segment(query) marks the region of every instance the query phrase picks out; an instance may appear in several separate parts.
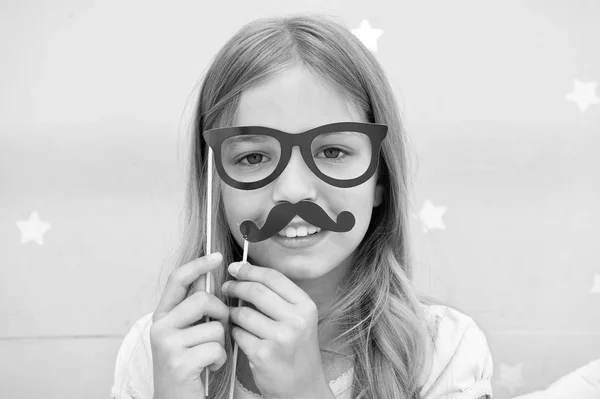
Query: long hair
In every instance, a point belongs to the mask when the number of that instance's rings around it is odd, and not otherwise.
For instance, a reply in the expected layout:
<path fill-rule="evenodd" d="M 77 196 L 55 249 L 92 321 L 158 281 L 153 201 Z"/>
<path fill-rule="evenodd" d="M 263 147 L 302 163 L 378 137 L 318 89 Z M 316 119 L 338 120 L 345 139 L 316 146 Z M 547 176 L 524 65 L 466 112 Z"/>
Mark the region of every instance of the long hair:
<path fill-rule="evenodd" d="M 389 79 L 376 59 L 343 23 L 323 14 L 296 14 L 283 17 L 260 18 L 242 27 L 216 54 L 204 76 L 195 108 L 191 139 L 183 235 L 177 254 L 177 265 L 182 265 L 206 254 L 206 208 L 208 147 L 202 136 L 203 131 L 211 128 L 229 126 L 233 123 L 240 96 L 246 89 L 265 81 L 293 65 L 301 65 L 341 90 L 364 114 L 369 122 L 386 124 L 389 130 L 380 155 L 379 180 L 385 186 L 382 204 L 374 209 L 366 235 L 355 251 L 353 264 L 340 283 L 340 293 L 330 311 L 319 314 L 318 328 L 333 324 L 342 325 L 344 332 L 335 342 L 343 353 L 351 353 L 354 366 L 353 395 L 367 398 L 410 399 L 420 398 L 421 380 L 428 354 L 426 347 L 434 343 L 432 330 L 427 322 L 423 305 L 440 303 L 416 290 L 412 283 L 413 261 L 409 236 L 410 182 L 408 141 Z M 218 251 L 224 255 L 223 267 L 213 272 L 216 283 L 214 294 L 230 306 L 237 306 L 229 297 L 222 297 L 220 285 L 229 278 L 226 269 L 229 263 L 241 260 L 241 251 L 228 228 L 220 195 L 220 179 L 214 174 L 212 196 L 213 232 L 213 252 Z M 210 398 L 227 398 L 232 371 L 233 340 L 229 337 L 226 341 L 227 363 L 210 376 Z"/>

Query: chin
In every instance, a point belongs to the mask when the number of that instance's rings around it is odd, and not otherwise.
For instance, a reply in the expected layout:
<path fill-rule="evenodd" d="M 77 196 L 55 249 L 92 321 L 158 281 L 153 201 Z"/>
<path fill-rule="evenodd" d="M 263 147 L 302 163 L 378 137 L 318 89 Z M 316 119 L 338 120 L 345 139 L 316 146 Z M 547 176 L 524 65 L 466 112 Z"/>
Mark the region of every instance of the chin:
<path fill-rule="evenodd" d="M 323 276 L 329 271 L 323 261 L 313 254 L 285 253 L 286 254 L 278 253 L 277 255 L 271 254 L 266 256 L 267 259 L 278 259 L 277 263 L 273 264 L 270 262 L 258 263 L 258 265 L 271 268 L 279 271 L 291 280 L 304 280 L 315 279 Z"/>
<path fill-rule="evenodd" d="M 310 268 L 304 267 L 302 268 L 291 266 L 284 270 L 280 270 L 283 274 L 291 280 L 295 281 L 304 280 L 314 280 L 319 278 L 323 276 L 327 272 L 321 270 L 317 267 L 308 267 Z"/>

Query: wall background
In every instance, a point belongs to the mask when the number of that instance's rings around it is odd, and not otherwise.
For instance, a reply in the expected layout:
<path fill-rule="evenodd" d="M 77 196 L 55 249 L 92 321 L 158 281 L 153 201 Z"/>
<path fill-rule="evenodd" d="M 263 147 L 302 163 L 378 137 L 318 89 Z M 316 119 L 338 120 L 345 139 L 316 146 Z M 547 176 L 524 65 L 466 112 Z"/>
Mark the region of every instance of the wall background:
<path fill-rule="evenodd" d="M 0 398 L 107 398 L 110 390 L 116 354 L 123 337 L 134 321 L 155 308 L 168 271 L 162 270 L 177 240 L 183 196 L 185 149 L 196 85 L 216 52 L 237 29 L 254 18 L 305 11 L 325 11 L 343 18 L 351 29 L 358 29 L 364 21 L 382 31 L 378 38 L 362 34 L 393 81 L 418 161 L 414 199 L 414 235 L 419 263 L 417 286 L 473 316 L 487 335 L 495 359 L 494 396 L 501 399 L 546 387 L 550 382 L 600 356 L 600 263 L 597 253 L 600 189 L 600 107 L 595 83 L 600 79 L 600 3 L 596 1 L 375 1 L 219 2 L 175 1 L 171 3 L 142 1 L 30 1 L 0 1 Z"/>

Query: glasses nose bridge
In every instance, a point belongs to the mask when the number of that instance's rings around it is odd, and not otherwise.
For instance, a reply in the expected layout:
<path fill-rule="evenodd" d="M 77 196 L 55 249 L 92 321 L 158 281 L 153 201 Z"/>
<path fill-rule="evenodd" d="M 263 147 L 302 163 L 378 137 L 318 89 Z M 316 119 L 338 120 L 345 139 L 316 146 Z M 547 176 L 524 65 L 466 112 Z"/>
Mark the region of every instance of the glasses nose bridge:
<path fill-rule="evenodd" d="M 289 151 L 289 155 L 288 166 L 291 161 L 293 156 L 293 148 L 298 147 L 299 152 L 302 159 L 304 163 L 306 168 L 313 174 L 314 174 L 310 166 L 309 161 L 305 158 L 306 150 L 310 155 L 310 148 L 304 148 L 303 145 L 310 146 L 311 144 L 307 139 L 307 137 L 303 134 L 291 134 L 288 138 L 289 147 L 287 150 Z M 285 168 L 287 170 L 287 164 Z"/>
<path fill-rule="evenodd" d="M 287 163 L 283 169 L 273 182 L 273 195 L 275 201 L 285 201 L 294 203 L 304 200 L 314 200 L 316 197 L 317 186 L 316 186 L 318 178 L 313 171 L 304 158 L 302 147 L 299 143 L 293 143 L 288 147 L 289 154 L 289 158 Z M 294 147 L 298 147 L 298 151 L 294 151 Z"/>
<path fill-rule="evenodd" d="M 282 157 L 281 160 L 285 158 L 289 159 L 281 172 L 282 175 L 290 172 L 290 164 L 293 164 L 294 148 L 298 148 L 299 155 L 301 159 L 301 166 L 294 166 L 298 169 L 294 173 L 300 172 L 304 178 L 308 177 L 311 178 L 316 177 L 309 162 L 311 162 L 304 158 L 308 150 L 308 156 L 311 153 L 310 148 L 304 148 L 311 145 L 305 134 L 289 134 L 285 139 L 287 145 L 282 144 L 280 145 L 288 147 L 285 150 L 289 153 L 289 157 Z"/>

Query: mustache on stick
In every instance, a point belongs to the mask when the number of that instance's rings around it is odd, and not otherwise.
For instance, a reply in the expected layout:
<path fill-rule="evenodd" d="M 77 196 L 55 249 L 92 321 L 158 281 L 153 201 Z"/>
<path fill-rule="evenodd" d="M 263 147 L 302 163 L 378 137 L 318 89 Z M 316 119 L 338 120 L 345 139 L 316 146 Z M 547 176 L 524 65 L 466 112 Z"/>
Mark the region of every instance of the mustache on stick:
<path fill-rule="evenodd" d="M 268 239 L 280 231 L 297 215 L 307 222 L 324 230 L 328 230 L 336 232 L 345 232 L 349 231 L 354 227 L 355 221 L 353 214 L 348 211 L 342 211 L 337 217 L 336 221 L 332 220 L 329 216 L 320 206 L 313 202 L 307 201 L 302 201 L 295 203 L 286 202 L 278 204 L 272 208 L 267 217 L 265 224 L 260 228 L 251 220 L 244 221 L 240 226 L 240 232 L 245 239 L 250 242 L 259 242 Z"/>

